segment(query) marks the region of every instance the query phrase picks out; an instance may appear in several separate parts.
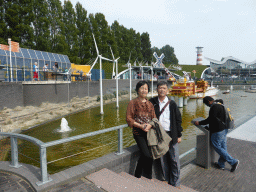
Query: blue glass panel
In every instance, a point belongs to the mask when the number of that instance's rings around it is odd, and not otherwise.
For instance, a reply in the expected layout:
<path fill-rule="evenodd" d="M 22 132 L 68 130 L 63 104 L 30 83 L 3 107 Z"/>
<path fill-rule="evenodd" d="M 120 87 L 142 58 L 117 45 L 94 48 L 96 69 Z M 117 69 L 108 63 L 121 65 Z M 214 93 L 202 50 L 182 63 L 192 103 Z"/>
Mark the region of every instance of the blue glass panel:
<path fill-rule="evenodd" d="M 64 56 L 64 55 L 61 54 L 59 55 L 61 62 L 66 63 Z"/>
<path fill-rule="evenodd" d="M 64 58 L 66 63 L 70 63 L 70 61 L 67 55 L 64 55 Z"/>
<path fill-rule="evenodd" d="M 44 60 L 48 60 L 49 61 L 50 60 L 48 55 L 47 52 L 42 52 L 44 51 L 41 52 L 44 58 Z"/>
<path fill-rule="evenodd" d="M 17 57 L 16 56 L 16 61 L 18 68 L 22 68 L 23 66 L 23 58 Z"/>
<path fill-rule="evenodd" d="M 25 61 L 25 67 L 26 69 L 30 69 L 31 67 L 31 59 L 26 58 L 24 59 Z"/>
<path fill-rule="evenodd" d="M 4 56 L 0 55 L 1 65 L 5 65 L 7 63 L 7 59 L 6 56 Z"/>
<path fill-rule="evenodd" d="M 43 60 L 44 60 L 43 55 L 42 57 L 42 52 L 40 51 L 36 51 L 35 49 L 36 56 L 37 54 L 38 59 Z"/>
<path fill-rule="evenodd" d="M 5 51 L 0 49 L 0 55 L 6 55 L 6 52 Z"/>
<path fill-rule="evenodd" d="M 62 67 L 65 72 L 66 67 L 68 70 L 69 68 L 67 68 L 67 64 L 68 63 L 62 63 Z"/>
<path fill-rule="evenodd" d="M 28 49 L 28 53 L 29 52 L 32 59 L 37 59 L 36 55 L 34 50 Z"/>
<path fill-rule="evenodd" d="M 44 67 L 45 61 L 43 60 L 39 60 L 39 62 L 38 66 L 40 71 L 44 70 L 43 69 L 43 65 Z"/>
<path fill-rule="evenodd" d="M 54 65 L 55 67 L 55 61 L 51 61 L 50 66 L 51 67 L 49 67 L 52 72 L 54 70 L 53 67 Z"/>
<path fill-rule="evenodd" d="M 48 54 L 50 58 L 51 61 L 55 61 L 55 59 L 52 54 L 53 53 L 49 53 L 48 51 Z"/>
<path fill-rule="evenodd" d="M 24 49 L 22 48 L 20 49 L 25 59 L 26 58 L 30 58 L 30 56 L 28 52 L 28 49 Z"/>
<path fill-rule="evenodd" d="M 60 57 L 60 55 L 58 54 L 53 54 L 56 62 L 61 62 Z"/>
<path fill-rule="evenodd" d="M 21 53 L 22 52 L 12 52 L 14 53 L 16 57 L 21 57 L 19 58 L 23 57 Z"/>

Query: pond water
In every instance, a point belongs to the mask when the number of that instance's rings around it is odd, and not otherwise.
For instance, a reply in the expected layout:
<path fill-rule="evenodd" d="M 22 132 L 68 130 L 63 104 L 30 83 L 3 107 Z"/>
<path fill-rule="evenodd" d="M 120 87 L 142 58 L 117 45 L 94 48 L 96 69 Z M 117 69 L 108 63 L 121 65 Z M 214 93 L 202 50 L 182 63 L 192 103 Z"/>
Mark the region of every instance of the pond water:
<path fill-rule="evenodd" d="M 82 112 L 70 115 L 66 117 L 69 126 L 72 130 L 71 131 L 62 133 L 58 131 L 60 129 L 61 119 L 49 123 L 30 130 L 25 131 L 22 133 L 36 138 L 44 142 L 48 142 L 81 134 L 108 128 L 119 125 L 126 124 L 126 108 L 129 101 L 121 101 L 117 110 L 115 103 L 104 105 L 104 115 L 100 115 L 100 108 L 98 107 L 89 109 Z M 48 170 L 50 174 L 54 173 L 99 157 L 109 153 L 117 151 L 117 131 L 113 131 L 108 133 L 103 134 L 47 148 L 47 152 Z M 202 99 L 198 100 L 189 100 L 187 105 L 180 109 L 182 116 L 182 124 L 183 130 L 182 142 L 179 146 L 181 154 L 196 146 L 196 135 L 201 133 L 195 126 L 190 123 L 195 117 L 202 117 L 206 118 L 208 115 L 209 108 L 203 104 Z M 229 107 L 236 121 L 236 125 L 238 126 L 254 116 L 256 113 L 255 106 L 256 94 L 252 93 L 248 93 L 241 90 L 234 90 L 229 94 L 222 94 L 222 89 L 214 99 L 220 98 L 224 100 L 224 104 Z M 19 162 L 30 164 L 40 167 L 40 160 L 38 147 L 26 141 L 19 140 Z M 123 135 L 124 139 L 123 143 L 125 148 L 135 144 L 131 129 L 128 127 L 124 129 Z M 10 152 L 5 160 L 10 162 Z"/>

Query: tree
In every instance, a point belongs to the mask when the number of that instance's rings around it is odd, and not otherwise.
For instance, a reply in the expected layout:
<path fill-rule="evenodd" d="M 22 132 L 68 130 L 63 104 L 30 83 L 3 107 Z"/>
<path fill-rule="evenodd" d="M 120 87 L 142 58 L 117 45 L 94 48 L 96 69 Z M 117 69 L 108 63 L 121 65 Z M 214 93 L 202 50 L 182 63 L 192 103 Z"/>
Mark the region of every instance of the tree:
<path fill-rule="evenodd" d="M 76 20 L 76 24 L 78 31 L 78 48 L 79 46 L 78 53 L 78 57 L 80 58 L 81 62 L 81 64 L 85 64 L 89 61 L 91 57 L 90 48 L 92 46 L 93 42 L 92 43 L 91 33 L 89 29 L 89 21 L 87 17 L 87 12 L 82 6 L 79 2 L 76 5 L 76 15 L 77 19 Z"/>
<path fill-rule="evenodd" d="M 125 62 L 125 61 L 121 55 L 122 54 L 122 50 L 124 46 L 124 44 L 122 40 L 121 27 L 118 22 L 118 21 L 115 20 L 112 24 L 111 26 L 111 30 L 114 36 L 115 42 L 117 47 L 116 54 L 121 57 L 120 58 L 119 62 Z"/>
<path fill-rule="evenodd" d="M 156 47 L 153 47 L 152 49 L 152 53 L 156 52 L 158 56 L 158 58 L 161 54 L 160 50 Z M 155 56 L 154 58 L 153 56 L 153 61 L 156 62 Z"/>
<path fill-rule="evenodd" d="M 32 23 L 34 19 L 33 9 L 34 1 L 32 0 L 21 1 L 17 0 L 8 0 L 5 4 L 5 19 L 7 30 L 6 30 L 8 38 L 10 38 L 14 41 L 19 42 L 21 47 L 34 48 L 34 42 L 33 44 L 34 34 L 32 24 Z"/>
<path fill-rule="evenodd" d="M 65 50 L 65 51 L 69 57 L 71 62 L 78 63 L 80 63 L 81 60 L 78 57 L 78 50 L 79 48 L 77 36 L 78 32 L 78 30 L 75 24 L 76 22 L 76 15 L 71 2 L 69 1 L 64 1 L 63 10 L 62 15 L 63 13 L 63 20 L 64 26 L 62 31 L 61 32 L 62 34 L 65 38 L 65 42 L 66 42 L 68 46 L 67 48 L 69 49 Z"/>
<path fill-rule="evenodd" d="M 174 53 L 174 48 L 169 45 L 167 45 L 163 46 L 160 50 L 161 53 L 164 53 L 165 57 L 164 56 L 163 62 L 167 64 L 178 64 L 178 59 L 177 59 L 175 54 Z"/>
<path fill-rule="evenodd" d="M 50 24 L 50 29 L 49 27 L 50 33 L 50 42 L 51 42 L 50 46 L 50 50 L 53 52 L 57 53 L 61 53 L 65 54 L 65 50 L 67 49 L 67 45 L 65 42 L 65 38 L 61 33 L 62 29 L 63 30 L 62 13 L 62 8 L 60 0 L 47 0 L 48 8 L 48 17 Z"/>
<path fill-rule="evenodd" d="M 136 55 L 135 62 L 137 60 L 138 61 L 142 61 L 143 59 L 143 57 L 141 49 L 141 36 L 139 32 L 135 35 L 135 47 Z"/>
<path fill-rule="evenodd" d="M 150 35 L 146 32 L 147 33 L 142 33 L 141 36 L 141 52 L 143 56 L 144 61 L 146 61 L 150 62 L 152 59 L 152 55 L 151 44 L 149 36 Z"/>
<path fill-rule="evenodd" d="M 99 43 L 100 41 L 100 32 L 98 30 L 98 25 L 93 14 L 89 14 L 90 28 L 92 32 L 94 35 L 97 45 L 99 51 L 100 51 L 102 46 L 101 47 L 101 43 Z M 97 56 L 97 54 L 95 44 L 93 43 L 91 50 L 91 54 L 95 59 Z M 93 38 L 94 37 L 91 37 L 92 41 L 94 41 Z"/>
<path fill-rule="evenodd" d="M 104 15 L 101 13 L 96 13 L 95 16 L 95 20 L 97 23 L 99 35 L 99 41 L 96 43 L 101 44 L 101 45 L 99 49 L 100 53 L 103 56 L 107 58 L 112 58 L 110 50 L 108 43 L 108 24 L 106 20 Z"/>
<path fill-rule="evenodd" d="M 34 37 L 35 45 L 35 49 L 37 50 L 46 51 L 50 51 L 50 22 L 48 18 L 48 5 L 46 1 L 44 0 L 34 0 L 33 13 L 34 11 L 35 18 L 33 21 L 34 34 L 35 38 Z"/>
<path fill-rule="evenodd" d="M 7 44 L 7 28 L 5 20 L 5 13 L 4 15 L 5 9 L 7 2 L 6 0 L 0 0 L 0 44 Z"/>

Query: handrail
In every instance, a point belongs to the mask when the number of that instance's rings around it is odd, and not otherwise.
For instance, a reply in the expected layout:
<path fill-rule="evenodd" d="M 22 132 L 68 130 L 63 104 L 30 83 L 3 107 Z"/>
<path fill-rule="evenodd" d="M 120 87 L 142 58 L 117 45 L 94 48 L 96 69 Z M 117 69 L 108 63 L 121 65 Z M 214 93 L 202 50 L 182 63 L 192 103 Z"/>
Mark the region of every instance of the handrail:
<path fill-rule="evenodd" d="M 64 143 L 80 139 L 88 137 L 93 136 L 104 133 L 112 131 L 121 129 L 129 126 L 127 125 L 129 124 L 123 124 L 125 125 L 121 125 L 109 128 L 102 130 L 92 132 L 79 135 L 67 138 L 57 140 L 49 142 L 43 144 L 42 147 L 48 147 Z"/>
<path fill-rule="evenodd" d="M 84 138 L 112 131 L 118 130 L 118 151 L 115 155 L 119 155 L 124 153 L 123 148 L 123 128 L 128 127 L 128 124 L 123 124 L 125 125 L 121 125 L 93 132 L 83 134 L 71 137 L 45 143 L 33 137 L 21 134 L 13 133 L 0 132 L 0 135 L 6 136 L 11 138 L 11 167 L 18 168 L 22 166 L 18 162 L 18 147 L 17 138 L 26 140 L 31 142 L 38 146 L 39 146 L 40 152 L 40 163 L 41 177 L 41 181 L 35 183 L 39 186 L 47 183 L 51 181 L 52 181 L 52 179 L 48 177 L 47 170 L 47 153 L 46 148 L 52 146 Z"/>
<path fill-rule="evenodd" d="M 72 141 L 89 137 L 112 131 L 118 130 L 118 152 L 115 154 L 118 155 L 123 154 L 123 128 L 129 127 L 127 126 L 129 125 L 125 124 L 105 129 L 79 135 L 67 138 L 57 140 L 45 143 L 33 137 L 22 134 L 12 133 L 0 132 L 0 135 L 6 136 L 11 138 L 11 167 L 18 168 L 21 166 L 18 162 L 18 147 L 17 138 L 26 140 L 31 142 L 38 146 L 39 146 L 40 154 L 40 163 L 41 177 L 41 181 L 35 183 L 39 186 L 47 183 L 51 181 L 52 181 L 52 179 L 48 177 L 47 170 L 47 153 L 46 148 L 48 147 L 57 145 L 65 143 Z M 180 158 L 182 158 L 196 149 L 194 148 L 181 155 Z"/>
<path fill-rule="evenodd" d="M 40 146 L 45 145 L 43 144 L 45 143 L 40 140 L 33 137 L 27 135 L 14 133 L 0 132 L 0 135 L 6 136 L 10 137 L 8 136 L 15 137 L 21 139 L 23 139 L 31 142 L 38 146 Z"/>

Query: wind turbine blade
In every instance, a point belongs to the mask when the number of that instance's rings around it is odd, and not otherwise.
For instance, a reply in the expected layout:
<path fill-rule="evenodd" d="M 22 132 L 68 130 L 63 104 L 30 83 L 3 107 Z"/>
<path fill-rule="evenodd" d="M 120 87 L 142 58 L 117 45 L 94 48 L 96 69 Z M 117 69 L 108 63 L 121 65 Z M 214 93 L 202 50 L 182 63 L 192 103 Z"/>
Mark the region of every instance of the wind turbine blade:
<path fill-rule="evenodd" d="M 120 57 L 119 57 L 115 60 L 117 61 Z"/>
<path fill-rule="evenodd" d="M 112 50 L 111 45 L 110 48 L 111 52 L 113 59 L 114 60 L 115 60 Z"/>
<path fill-rule="evenodd" d="M 90 69 L 88 73 L 90 73 L 97 61 L 99 57 L 97 55 L 97 57 Z"/>
<path fill-rule="evenodd" d="M 128 64 L 130 62 L 131 52 L 130 53 Z"/>
<path fill-rule="evenodd" d="M 108 59 L 104 57 L 101 57 L 102 59 L 110 61 L 114 61 L 109 59 Z"/>
<path fill-rule="evenodd" d="M 96 50 L 97 51 L 97 55 L 99 55 L 98 47 L 97 46 L 95 38 L 93 33 L 92 33 L 95 44 Z"/>

